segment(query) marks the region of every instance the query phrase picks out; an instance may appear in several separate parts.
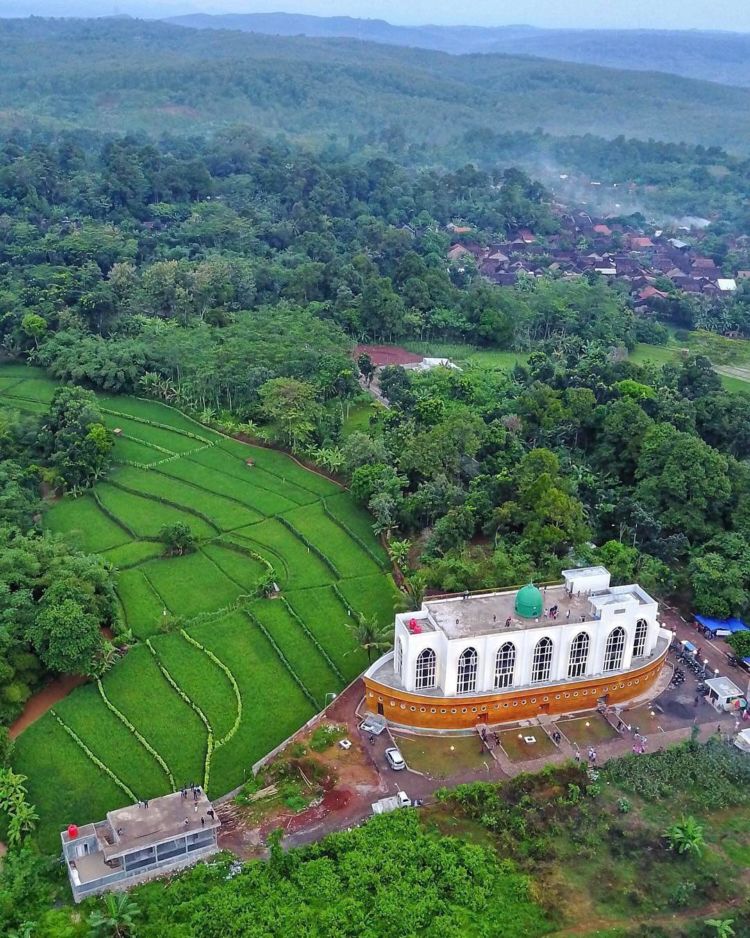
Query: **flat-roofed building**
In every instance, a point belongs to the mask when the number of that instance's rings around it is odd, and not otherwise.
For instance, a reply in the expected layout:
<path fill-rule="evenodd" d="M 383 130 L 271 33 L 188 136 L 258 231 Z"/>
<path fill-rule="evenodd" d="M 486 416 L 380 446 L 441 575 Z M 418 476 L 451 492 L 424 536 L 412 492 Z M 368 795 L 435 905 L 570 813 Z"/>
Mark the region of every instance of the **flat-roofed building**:
<path fill-rule="evenodd" d="M 563 571 L 564 583 L 541 590 L 531 584 L 514 591 L 479 593 L 424 601 L 420 610 L 395 615 L 394 651 L 380 658 L 364 673 L 366 707 L 398 725 L 442 729 L 473 727 L 479 723 L 496 723 L 596 707 L 600 703 L 621 703 L 644 693 L 655 682 L 665 661 L 672 634 L 658 624 L 658 603 L 637 584 L 610 587 L 610 573 L 601 566 Z"/>
<path fill-rule="evenodd" d="M 108 812 L 106 821 L 77 826 L 72 825 L 61 834 L 64 857 L 75 901 L 112 889 L 123 888 L 193 863 L 218 851 L 217 836 L 220 823 L 211 803 L 201 789 L 187 789 L 186 796 L 179 792 Z"/>

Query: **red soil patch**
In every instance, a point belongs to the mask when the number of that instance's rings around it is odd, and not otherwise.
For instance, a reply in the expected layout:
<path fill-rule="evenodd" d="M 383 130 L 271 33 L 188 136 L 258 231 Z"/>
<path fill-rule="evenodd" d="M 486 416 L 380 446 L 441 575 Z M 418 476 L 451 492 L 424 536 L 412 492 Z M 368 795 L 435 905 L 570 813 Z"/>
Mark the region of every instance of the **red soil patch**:
<path fill-rule="evenodd" d="M 15 739 L 19 734 L 53 707 L 57 703 L 64 698 L 76 687 L 86 682 L 87 677 L 79 675 L 64 675 L 52 681 L 28 700 L 21 715 L 9 726 L 9 734 L 11 739 Z"/>
<path fill-rule="evenodd" d="M 412 353 L 401 347 L 385 345 L 360 345 L 355 346 L 355 357 L 367 353 L 376 367 L 391 365 L 419 364 L 424 356 Z"/>
<path fill-rule="evenodd" d="M 352 792 L 347 789 L 338 789 L 334 788 L 326 793 L 323 798 L 322 806 L 327 812 L 341 810 L 348 806 L 351 800 Z"/>

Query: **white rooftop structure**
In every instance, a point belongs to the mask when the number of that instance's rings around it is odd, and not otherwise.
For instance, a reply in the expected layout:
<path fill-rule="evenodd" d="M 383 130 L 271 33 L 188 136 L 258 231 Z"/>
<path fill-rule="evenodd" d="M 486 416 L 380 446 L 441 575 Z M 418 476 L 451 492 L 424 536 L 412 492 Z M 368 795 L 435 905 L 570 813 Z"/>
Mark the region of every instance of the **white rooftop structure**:
<path fill-rule="evenodd" d="M 365 676 L 405 691 L 446 696 L 496 692 L 500 688 L 515 688 L 542 682 L 556 682 L 630 669 L 663 651 L 672 634 L 659 626 L 657 602 L 638 584 L 611 587 L 609 570 L 601 566 L 563 570 L 564 583 L 539 589 L 530 584 L 518 590 L 479 593 L 425 600 L 420 610 L 395 615 L 394 653 L 374 663 Z M 505 663 L 502 681 L 498 683 L 501 657 Z"/>

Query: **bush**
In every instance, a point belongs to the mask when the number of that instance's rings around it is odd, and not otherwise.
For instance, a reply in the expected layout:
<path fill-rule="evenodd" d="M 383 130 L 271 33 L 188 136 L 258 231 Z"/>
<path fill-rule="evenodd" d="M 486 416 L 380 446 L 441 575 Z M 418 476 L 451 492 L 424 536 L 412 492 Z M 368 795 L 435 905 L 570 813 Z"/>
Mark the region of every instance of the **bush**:
<path fill-rule="evenodd" d="M 316 752 L 323 752 L 346 735 L 345 728 L 334 724 L 328 724 L 317 727 L 313 733 L 310 740 L 310 749 Z"/>
<path fill-rule="evenodd" d="M 183 522 L 176 522 L 176 523 L 163 526 L 159 532 L 159 540 L 165 544 L 167 548 L 166 553 L 169 556 L 182 556 L 195 550 L 195 537 L 188 525 Z"/>

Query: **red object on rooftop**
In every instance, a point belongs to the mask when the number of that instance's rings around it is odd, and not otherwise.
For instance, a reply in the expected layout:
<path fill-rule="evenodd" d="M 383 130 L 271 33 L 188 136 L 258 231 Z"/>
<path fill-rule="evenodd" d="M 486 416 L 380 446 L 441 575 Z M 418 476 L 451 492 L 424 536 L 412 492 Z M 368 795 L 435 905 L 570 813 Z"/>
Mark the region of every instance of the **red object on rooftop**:
<path fill-rule="evenodd" d="M 411 634 L 421 634 L 422 629 L 415 618 L 411 618 L 408 623 L 408 627 Z"/>
<path fill-rule="evenodd" d="M 77 825 L 74 824 L 70 824 L 67 829 L 68 836 L 72 839 L 75 839 L 78 835 L 79 831 Z"/>

